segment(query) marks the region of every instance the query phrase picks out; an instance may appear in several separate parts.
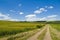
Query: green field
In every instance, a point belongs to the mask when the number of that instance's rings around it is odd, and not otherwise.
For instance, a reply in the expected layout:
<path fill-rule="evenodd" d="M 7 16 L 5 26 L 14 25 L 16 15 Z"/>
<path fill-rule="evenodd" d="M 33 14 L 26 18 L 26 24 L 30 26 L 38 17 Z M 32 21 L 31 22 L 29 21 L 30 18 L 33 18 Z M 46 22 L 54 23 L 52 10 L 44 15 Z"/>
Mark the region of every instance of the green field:
<path fill-rule="evenodd" d="M 52 23 L 51 25 L 53 29 L 54 27 L 54 30 L 51 30 L 51 36 L 53 40 L 60 40 L 59 36 L 60 38 L 60 23 Z"/>
<path fill-rule="evenodd" d="M 54 23 L 56 24 L 51 24 L 51 26 L 59 31 L 60 31 L 60 23 Z"/>
<path fill-rule="evenodd" d="M 39 28 L 45 25 L 45 23 L 35 22 L 17 22 L 5 21 L 0 21 L 0 38 L 2 36 L 6 36 L 19 33 L 31 30 Z"/>

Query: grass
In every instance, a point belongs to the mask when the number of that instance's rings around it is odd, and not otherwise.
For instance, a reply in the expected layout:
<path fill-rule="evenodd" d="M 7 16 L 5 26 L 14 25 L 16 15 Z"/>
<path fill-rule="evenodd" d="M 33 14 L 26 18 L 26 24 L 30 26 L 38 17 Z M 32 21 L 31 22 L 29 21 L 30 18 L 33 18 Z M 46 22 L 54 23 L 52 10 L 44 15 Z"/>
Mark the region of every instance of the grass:
<path fill-rule="evenodd" d="M 16 36 L 8 38 L 7 40 L 13 40 L 17 39 L 22 40 L 27 40 L 28 37 L 34 35 L 38 30 L 37 29 L 35 30 L 29 31 L 24 33 L 24 32 L 20 34 L 19 34 Z"/>
<path fill-rule="evenodd" d="M 54 31 L 52 30 L 54 29 L 50 29 L 50 33 L 53 40 L 60 40 L 60 38 L 57 37 L 56 31 L 57 31 L 60 32 L 60 23 L 56 24 L 58 23 L 53 23 L 51 24 L 52 28 L 53 28 L 58 30 Z M 59 35 L 60 35 L 60 34 L 59 33 Z"/>
<path fill-rule="evenodd" d="M 50 35 L 51 33 L 52 40 L 60 40 L 54 32 L 53 33 L 51 29 L 50 31 Z"/>
<path fill-rule="evenodd" d="M 37 33 L 39 30 L 35 30 L 27 32 L 27 35 L 23 36 L 25 37 L 19 38 L 17 39 L 20 40 L 26 40 L 30 37 Z"/>
<path fill-rule="evenodd" d="M 35 22 L 17 22 L 5 21 L 0 21 L 0 37 L 11 35 L 23 32 L 35 29 L 40 28 L 45 25 L 45 23 Z"/>
<path fill-rule="evenodd" d="M 51 26 L 59 31 L 60 31 L 60 23 L 56 24 L 51 24 Z"/>

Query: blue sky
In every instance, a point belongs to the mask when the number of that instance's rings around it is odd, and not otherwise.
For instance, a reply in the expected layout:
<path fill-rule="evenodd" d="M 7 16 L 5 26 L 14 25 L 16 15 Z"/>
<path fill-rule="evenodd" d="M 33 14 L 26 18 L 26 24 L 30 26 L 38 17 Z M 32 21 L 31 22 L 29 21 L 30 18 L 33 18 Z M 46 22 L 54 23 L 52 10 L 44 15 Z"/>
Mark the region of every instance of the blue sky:
<path fill-rule="evenodd" d="M 17 21 L 26 21 L 24 20 L 29 21 L 35 21 L 48 20 L 60 20 L 60 0 L 0 0 L 0 20 L 4 20 Z"/>

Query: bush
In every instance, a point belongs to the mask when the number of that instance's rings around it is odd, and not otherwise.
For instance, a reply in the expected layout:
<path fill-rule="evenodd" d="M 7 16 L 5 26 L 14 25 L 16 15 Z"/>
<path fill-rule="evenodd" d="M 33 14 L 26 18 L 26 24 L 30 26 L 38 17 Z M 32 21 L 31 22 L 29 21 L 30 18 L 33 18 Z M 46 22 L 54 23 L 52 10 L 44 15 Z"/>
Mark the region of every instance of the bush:
<path fill-rule="evenodd" d="M 35 27 L 40 28 L 42 27 L 42 25 L 38 25 Z"/>

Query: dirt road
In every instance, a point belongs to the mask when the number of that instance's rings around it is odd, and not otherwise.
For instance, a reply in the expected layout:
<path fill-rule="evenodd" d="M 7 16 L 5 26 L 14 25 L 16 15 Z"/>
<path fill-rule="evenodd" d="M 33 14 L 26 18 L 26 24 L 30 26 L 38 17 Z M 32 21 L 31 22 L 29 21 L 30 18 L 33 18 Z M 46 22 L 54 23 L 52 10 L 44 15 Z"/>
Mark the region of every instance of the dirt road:
<path fill-rule="evenodd" d="M 47 28 L 45 26 L 44 28 L 31 37 L 26 40 L 39 40 L 37 39 L 42 32 Z"/>
<path fill-rule="evenodd" d="M 50 25 L 47 25 L 47 31 L 45 35 L 44 40 L 52 40 L 49 30 Z"/>

